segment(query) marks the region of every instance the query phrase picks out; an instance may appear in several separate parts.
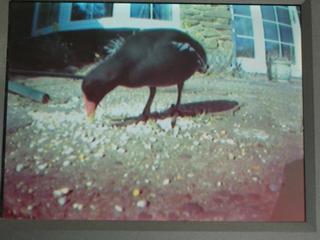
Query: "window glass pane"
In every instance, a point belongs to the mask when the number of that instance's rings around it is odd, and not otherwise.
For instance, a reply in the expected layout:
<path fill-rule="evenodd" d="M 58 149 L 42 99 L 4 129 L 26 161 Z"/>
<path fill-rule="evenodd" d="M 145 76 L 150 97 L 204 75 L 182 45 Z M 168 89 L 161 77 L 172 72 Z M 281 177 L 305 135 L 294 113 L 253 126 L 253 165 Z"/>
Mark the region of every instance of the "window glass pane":
<path fill-rule="evenodd" d="M 150 13 L 150 4 L 136 3 L 132 3 L 134 4 L 131 4 L 130 16 L 136 18 L 151 18 Z"/>
<path fill-rule="evenodd" d="M 266 41 L 265 43 L 266 51 L 266 55 L 269 57 L 279 57 L 280 53 L 279 44 L 277 43 L 270 42 Z"/>
<path fill-rule="evenodd" d="M 172 9 L 170 4 L 153 4 L 153 18 L 155 19 L 168 20 L 172 20 Z"/>
<path fill-rule="evenodd" d="M 263 20 L 264 19 L 274 21 L 276 20 L 274 11 L 274 7 L 272 6 L 263 6 L 261 7 L 262 13 Z"/>
<path fill-rule="evenodd" d="M 280 23 L 291 24 L 289 13 L 289 11 L 287 7 L 286 8 L 280 7 L 282 8 L 278 7 L 277 8 L 276 7 L 277 11 L 278 20 Z"/>
<path fill-rule="evenodd" d="M 246 5 L 233 5 L 234 14 L 238 14 L 247 16 L 251 16 L 250 7 Z"/>
<path fill-rule="evenodd" d="M 71 20 L 77 20 L 90 19 L 92 16 L 92 4 L 82 3 L 73 3 L 72 5 L 72 9 Z"/>
<path fill-rule="evenodd" d="M 264 27 L 264 31 L 265 39 L 274 40 L 279 40 L 278 32 L 277 27 L 278 26 L 274 23 L 265 22 L 263 23 Z"/>
<path fill-rule="evenodd" d="M 281 41 L 287 43 L 293 43 L 293 37 L 292 28 L 290 27 L 279 25 L 280 31 L 280 33 Z"/>
<path fill-rule="evenodd" d="M 108 3 L 109 4 L 103 3 L 95 3 L 93 6 L 93 18 L 112 17 L 112 12 L 113 8 L 112 4 Z"/>
<path fill-rule="evenodd" d="M 113 4 L 111 3 L 73 3 L 72 6 L 71 20 L 73 21 L 78 20 L 86 20 L 99 18 L 106 17 L 110 17 L 112 16 Z"/>
<path fill-rule="evenodd" d="M 295 57 L 294 54 L 294 47 L 289 45 L 283 44 L 281 45 L 282 51 L 282 56 L 285 57 L 293 62 L 294 62 Z"/>
<path fill-rule="evenodd" d="M 59 3 L 40 3 L 39 15 L 38 18 L 37 27 L 40 28 L 47 27 L 53 25 L 53 23 L 57 23 L 58 21 Z"/>
<path fill-rule="evenodd" d="M 238 37 L 236 39 L 236 53 L 238 57 L 247 57 L 254 58 L 254 44 L 253 39 L 250 39 Z"/>
<path fill-rule="evenodd" d="M 239 17 L 235 17 L 235 29 L 237 34 L 248 36 L 253 36 L 253 31 L 252 20 L 247 18 Z"/>

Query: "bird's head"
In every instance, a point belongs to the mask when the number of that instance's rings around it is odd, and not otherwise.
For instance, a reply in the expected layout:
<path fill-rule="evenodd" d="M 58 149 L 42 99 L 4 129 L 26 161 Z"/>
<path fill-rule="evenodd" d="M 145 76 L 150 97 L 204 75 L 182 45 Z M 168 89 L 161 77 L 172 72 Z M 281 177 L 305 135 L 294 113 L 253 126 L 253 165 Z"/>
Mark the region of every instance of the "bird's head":
<path fill-rule="evenodd" d="M 94 121 L 96 108 L 98 104 L 94 100 L 90 100 L 86 94 L 84 92 L 83 94 L 83 98 L 85 110 L 86 110 L 87 118 L 90 121 L 88 122 L 92 122 Z"/>
<path fill-rule="evenodd" d="M 83 96 L 84 106 L 88 120 L 90 121 L 88 122 L 93 122 L 95 117 L 95 112 L 98 105 L 100 101 L 101 101 L 105 94 L 100 90 L 103 90 L 94 84 L 94 82 L 92 82 L 84 80 L 82 84 L 82 90 Z"/>
<path fill-rule="evenodd" d="M 207 56 L 205 51 L 201 44 L 198 44 L 198 47 L 196 49 L 197 57 L 198 67 L 197 71 L 201 73 L 207 73 L 207 72 L 210 67 L 207 61 Z"/>
<path fill-rule="evenodd" d="M 207 73 L 210 67 L 207 63 L 203 64 L 200 63 L 200 66 L 198 70 L 199 72 L 204 74 Z"/>

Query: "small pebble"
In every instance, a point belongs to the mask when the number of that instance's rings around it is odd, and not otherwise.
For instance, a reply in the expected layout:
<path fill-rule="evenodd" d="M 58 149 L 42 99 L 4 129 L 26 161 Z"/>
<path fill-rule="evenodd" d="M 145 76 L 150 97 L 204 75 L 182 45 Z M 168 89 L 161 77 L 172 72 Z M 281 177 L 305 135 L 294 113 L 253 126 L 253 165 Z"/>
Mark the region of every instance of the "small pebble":
<path fill-rule="evenodd" d="M 120 149 L 117 149 L 117 152 L 121 154 L 125 153 L 126 151 L 126 150 L 122 148 L 118 148 Z"/>
<path fill-rule="evenodd" d="M 235 158 L 235 157 L 232 153 L 228 153 L 228 156 L 229 160 L 234 160 Z"/>
<path fill-rule="evenodd" d="M 189 173 L 188 172 L 187 177 L 190 178 L 194 177 L 194 174 L 193 173 Z"/>
<path fill-rule="evenodd" d="M 199 145 L 199 141 L 194 141 L 193 144 L 194 146 L 198 146 Z"/>
<path fill-rule="evenodd" d="M 70 189 L 66 187 L 64 187 L 53 191 L 53 196 L 56 198 L 60 197 L 69 193 L 70 191 Z"/>
<path fill-rule="evenodd" d="M 232 145 L 236 144 L 234 143 L 236 142 L 232 139 L 226 139 L 226 143 Z"/>
<path fill-rule="evenodd" d="M 147 150 L 151 150 L 151 144 L 144 144 L 144 148 Z"/>
<path fill-rule="evenodd" d="M 154 137 L 151 137 L 150 140 L 150 142 L 154 143 L 155 142 L 158 140 Z"/>
<path fill-rule="evenodd" d="M 166 178 L 165 180 L 164 178 L 163 185 L 168 185 L 170 183 L 170 179 L 169 178 Z"/>
<path fill-rule="evenodd" d="M 70 155 L 72 153 L 73 153 L 74 150 L 70 147 L 66 148 L 63 152 L 63 154 Z"/>
<path fill-rule="evenodd" d="M 80 211 L 83 209 L 83 204 L 77 203 L 75 203 L 72 205 L 73 209 Z"/>
<path fill-rule="evenodd" d="M 92 185 L 92 181 L 88 181 L 87 183 L 86 181 L 86 187 L 90 188 Z"/>
<path fill-rule="evenodd" d="M 115 205 L 114 208 L 117 212 L 123 212 L 123 207 L 119 205 Z"/>
<path fill-rule="evenodd" d="M 46 168 L 47 168 L 48 164 L 46 163 L 45 163 L 38 165 L 38 167 L 37 168 L 42 171 L 43 170 Z"/>
<path fill-rule="evenodd" d="M 86 160 L 85 159 L 85 158 L 84 154 L 80 154 L 79 156 L 79 160 L 82 161 Z"/>
<path fill-rule="evenodd" d="M 66 160 L 67 161 L 64 161 L 62 165 L 65 167 L 69 166 L 70 165 L 70 161 Z"/>
<path fill-rule="evenodd" d="M 221 130 L 220 133 L 221 136 L 227 135 L 225 134 L 227 133 L 226 130 Z"/>
<path fill-rule="evenodd" d="M 258 176 L 253 176 L 252 179 L 254 182 L 258 182 L 259 178 Z"/>
<path fill-rule="evenodd" d="M 149 185 L 150 181 L 149 179 L 145 179 L 144 181 L 147 185 L 148 183 Z"/>
<path fill-rule="evenodd" d="M 148 204 L 149 203 L 145 200 L 139 200 L 137 203 L 137 207 L 141 208 L 145 208 Z"/>
<path fill-rule="evenodd" d="M 157 119 L 157 123 L 160 128 L 165 131 L 168 131 L 172 129 L 171 120 L 171 118 L 166 118 L 168 119 L 158 120 Z"/>
<path fill-rule="evenodd" d="M 58 200 L 57 200 L 59 205 L 62 206 L 64 206 L 66 202 L 66 197 L 65 196 L 63 197 L 58 198 Z"/>
<path fill-rule="evenodd" d="M 24 167 L 24 165 L 22 164 L 18 164 L 16 167 L 16 172 L 20 172 Z"/>

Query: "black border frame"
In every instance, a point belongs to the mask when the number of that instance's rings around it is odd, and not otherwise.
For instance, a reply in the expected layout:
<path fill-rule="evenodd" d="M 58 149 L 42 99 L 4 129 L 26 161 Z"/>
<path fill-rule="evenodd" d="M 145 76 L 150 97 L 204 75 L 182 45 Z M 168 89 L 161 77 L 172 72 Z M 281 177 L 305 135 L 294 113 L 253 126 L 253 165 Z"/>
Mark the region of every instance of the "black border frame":
<path fill-rule="evenodd" d="M 124 222 L 104 221 L 73 221 L 69 220 L 57 221 L 23 220 L 8 220 L 0 219 L 0 239 L 131 239 L 187 239 L 240 239 L 272 239 L 313 240 L 320 239 L 319 227 L 320 205 L 320 129 L 320 26 L 320 0 L 314 0 L 187 0 L 153 0 L 157 2 L 210 3 L 229 4 L 233 3 L 252 4 L 268 4 L 301 5 L 302 29 L 303 87 L 304 126 L 305 134 L 304 146 L 305 150 L 306 222 L 300 223 L 280 222 L 282 223 L 236 222 L 232 223 L 228 222 L 221 223 L 211 222 L 135 222 L 128 221 Z M 8 13 L 10 0 L 1 0 L 0 5 L 0 134 L 1 138 L 0 147 L 1 161 L 3 157 L 4 135 L 6 71 L 6 59 L 8 39 Z M 134 0 L 134 2 L 146 2 L 151 0 Z M 114 0 L 118 2 L 131 2 L 120 0 Z"/>

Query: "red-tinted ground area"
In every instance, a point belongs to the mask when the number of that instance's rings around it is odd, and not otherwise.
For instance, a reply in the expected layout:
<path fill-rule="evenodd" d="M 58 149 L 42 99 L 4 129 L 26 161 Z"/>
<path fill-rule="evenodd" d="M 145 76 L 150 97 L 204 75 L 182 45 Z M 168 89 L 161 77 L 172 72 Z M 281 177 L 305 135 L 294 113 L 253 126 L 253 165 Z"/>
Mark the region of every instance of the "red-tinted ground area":
<path fill-rule="evenodd" d="M 192 103 L 194 114 L 173 119 L 168 116 L 136 124 L 121 119 L 139 116 L 148 97 L 148 89 L 131 89 L 119 88 L 109 94 L 98 109 L 96 123 L 90 124 L 86 121 L 81 99 L 80 82 L 63 79 L 47 78 L 16 79 L 16 81 L 49 93 L 51 100 L 47 105 L 36 103 L 9 93 L 6 141 L 4 204 L 5 218 L 40 219 L 92 219 L 115 220 L 198 220 L 221 221 L 304 221 L 303 184 L 303 142 L 301 81 L 291 82 L 268 82 L 264 77 L 252 76 L 241 79 L 196 76 L 188 81 L 183 92 L 182 103 Z M 154 101 L 152 111 L 164 112 L 176 100 L 176 87 L 159 90 Z M 225 113 L 214 112 L 218 100 L 239 102 L 240 108 Z M 204 113 L 200 106 L 213 107 L 209 113 Z M 283 172 L 284 166 L 288 163 L 287 170 Z M 170 126 L 175 120 L 175 127 Z"/>

